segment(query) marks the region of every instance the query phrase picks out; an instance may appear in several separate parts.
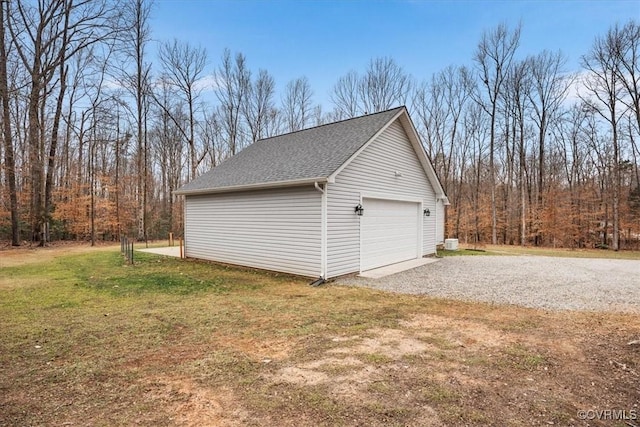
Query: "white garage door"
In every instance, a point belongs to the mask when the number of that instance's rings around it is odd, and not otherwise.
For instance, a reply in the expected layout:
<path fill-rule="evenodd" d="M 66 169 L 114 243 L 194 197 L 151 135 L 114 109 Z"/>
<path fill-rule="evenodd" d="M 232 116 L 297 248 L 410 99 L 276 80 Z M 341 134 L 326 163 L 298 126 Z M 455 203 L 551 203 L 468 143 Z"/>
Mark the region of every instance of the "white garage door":
<path fill-rule="evenodd" d="M 364 214 L 362 218 L 362 225 L 361 270 L 363 271 L 419 257 L 419 203 L 365 198 L 363 202 Z"/>

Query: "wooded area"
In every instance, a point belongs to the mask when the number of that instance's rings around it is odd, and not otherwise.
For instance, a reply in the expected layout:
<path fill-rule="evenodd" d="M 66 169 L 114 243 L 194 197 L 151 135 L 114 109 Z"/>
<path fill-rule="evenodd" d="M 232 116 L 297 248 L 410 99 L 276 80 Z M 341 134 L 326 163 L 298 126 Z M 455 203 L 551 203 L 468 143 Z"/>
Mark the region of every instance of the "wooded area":
<path fill-rule="evenodd" d="M 640 23 L 633 21 L 612 26 L 606 34 L 594 34 L 592 48 L 581 57 L 582 71 L 569 73 L 563 52 L 546 50 L 524 58 L 518 51 L 522 29 L 501 24 L 484 32 L 468 65 L 448 67 L 432 76 L 411 76 L 391 57 L 372 58 L 366 70 L 350 71 L 336 80 L 328 107 L 315 102 L 311 83 L 303 76 L 277 90 L 275 78 L 266 69 L 251 70 L 244 55 L 225 50 L 221 58 L 211 62 L 206 49 L 178 40 L 161 41 L 156 58 L 150 56 L 152 2 L 148 0 L 5 0 L 0 2 L 0 85 L 2 134 L 0 180 L 0 237 L 15 245 L 64 239 L 113 240 L 124 234 L 142 239 L 167 237 L 168 232 L 182 233 L 182 200 L 171 194 L 175 189 L 261 138 L 406 104 L 451 202 L 447 215 L 447 235 L 465 242 L 574 247 L 638 248 L 640 244 Z M 213 78 L 213 90 L 204 84 Z"/>

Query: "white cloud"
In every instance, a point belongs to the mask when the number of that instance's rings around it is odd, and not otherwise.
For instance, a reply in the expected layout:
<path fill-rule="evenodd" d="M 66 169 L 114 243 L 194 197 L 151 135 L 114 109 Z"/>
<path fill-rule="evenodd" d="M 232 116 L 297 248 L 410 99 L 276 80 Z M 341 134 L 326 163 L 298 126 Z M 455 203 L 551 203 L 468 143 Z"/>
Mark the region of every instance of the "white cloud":
<path fill-rule="evenodd" d="M 564 104 L 568 107 L 581 102 L 581 99 L 586 99 L 590 97 L 589 91 L 587 89 L 584 84 L 584 81 L 588 76 L 590 72 L 586 70 L 583 70 L 578 72 L 573 76 L 573 80 L 569 86 Z"/>
<path fill-rule="evenodd" d="M 212 73 L 207 75 L 196 81 L 194 85 L 194 89 L 205 92 L 211 92 L 216 90 L 220 88 L 221 84 L 218 78 Z"/>

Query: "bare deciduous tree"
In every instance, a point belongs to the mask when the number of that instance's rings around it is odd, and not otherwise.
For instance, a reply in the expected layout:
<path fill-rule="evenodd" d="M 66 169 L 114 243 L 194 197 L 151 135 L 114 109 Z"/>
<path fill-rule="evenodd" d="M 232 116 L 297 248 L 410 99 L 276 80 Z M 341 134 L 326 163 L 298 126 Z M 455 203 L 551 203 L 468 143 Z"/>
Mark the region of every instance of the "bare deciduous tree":
<path fill-rule="evenodd" d="M 31 239 L 43 245 L 46 240 L 47 213 L 44 188 L 46 168 L 53 165 L 48 161 L 49 154 L 54 153 L 51 162 L 55 161 L 57 139 L 49 141 L 49 150 L 46 149 L 44 112 L 47 100 L 57 82 L 54 79 L 55 73 L 67 59 L 90 46 L 103 41 L 118 32 L 118 4 L 105 0 L 49 0 L 41 1 L 36 5 L 23 2 L 7 2 L 7 25 L 13 45 L 20 60 L 30 77 L 27 113 L 28 117 L 29 179 L 31 194 L 30 207 Z M 63 91 L 58 97 L 65 96 Z"/>
<path fill-rule="evenodd" d="M 198 149 L 195 139 L 196 115 L 196 105 L 201 93 L 202 89 L 197 86 L 197 82 L 202 78 L 207 62 L 207 54 L 205 48 L 194 47 L 189 44 L 175 40 L 167 42 L 161 44 L 158 54 L 159 59 L 162 65 L 164 75 L 168 82 L 175 87 L 186 104 L 188 115 L 188 125 L 187 129 L 180 127 L 189 147 L 190 169 L 189 179 L 195 178 L 198 166 L 205 154 L 198 156 Z M 182 125 L 178 121 L 174 120 L 177 125 Z"/>
<path fill-rule="evenodd" d="M 365 113 L 373 113 L 386 110 L 399 105 L 405 105 L 411 92 L 412 84 L 412 79 L 392 58 L 386 57 L 372 59 L 366 72 L 359 82 L 359 91 L 363 109 Z"/>
<path fill-rule="evenodd" d="M 148 175 L 148 144 L 146 132 L 146 123 L 150 92 L 151 64 L 147 62 L 147 54 L 146 49 L 151 37 L 149 23 L 152 4 L 152 0 L 129 0 L 124 5 L 124 16 L 127 23 L 127 31 L 123 34 L 125 63 L 134 63 L 134 68 L 121 70 L 121 75 L 126 88 L 134 99 L 135 107 L 137 151 L 136 155 L 137 163 L 137 210 L 138 240 L 146 240 L 147 183 Z"/>
<path fill-rule="evenodd" d="M 613 214 L 613 250 L 619 250 L 619 207 L 621 178 L 620 169 L 621 165 L 620 156 L 619 124 L 621 112 L 620 98 L 623 87 L 619 78 L 620 63 L 618 29 L 614 27 L 605 36 L 596 38 L 590 52 L 582 57 L 581 61 L 583 66 L 587 71 L 583 82 L 589 96 L 583 96 L 582 99 L 589 108 L 600 116 L 611 128 L 611 147 L 613 151 L 613 155 L 611 167 L 613 172 L 612 194 L 613 198 L 612 208 Z"/>
<path fill-rule="evenodd" d="M 538 213 L 544 208 L 545 179 L 546 138 L 551 123 L 557 116 L 560 107 L 566 98 L 571 79 L 564 73 L 563 68 L 566 60 L 560 51 L 554 53 L 544 50 L 540 54 L 527 58 L 528 66 L 531 79 L 530 88 L 527 93 L 531 105 L 532 117 L 538 131 Z M 536 230 L 536 239 L 540 240 L 540 230 Z"/>
<path fill-rule="evenodd" d="M 524 246 L 527 241 L 527 211 L 526 207 L 527 203 L 527 187 L 525 178 L 527 149 L 526 138 L 526 113 L 529 108 L 529 104 L 527 95 L 530 85 L 530 70 L 528 61 L 521 61 L 514 64 L 509 72 L 508 78 L 506 83 L 507 89 L 506 97 L 510 108 L 512 135 L 517 148 L 518 158 L 518 167 L 517 186 L 519 194 L 519 239 L 520 245 Z"/>
<path fill-rule="evenodd" d="M 151 131 L 155 158 L 160 173 L 161 183 L 161 201 L 165 208 L 165 216 L 167 223 L 167 232 L 173 232 L 175 225 L 175 198 L 173 191 L 179 187 L 185 162 L 183 162 L 183 136 L 179 128 L 172 118 L 176 119 L 185 124 L 188 119 L 182 102 L 175 103 L 176 96 L 171 87 L 166 81 L 160 81 L 156 88 L 156 98 L 167 108 L 155 108 L 153 115 L 153 126 Z"/>
<path fill-rule="evenodd" d="M 307 126 L 311 117 L 313 108 L 312 101 L 313 92 L 307 77 L 302 77 L 289 82 L 286 87 L 282 102 L 282 110 L 287 131 L 291 132 L 303 129 Z"/>
<path fill-rule="evenodd" d="M 356 71 L 351 71 L 339 78 L 330 95 L 330 98 L 334 106 L 336 113 L 336 119 L 343 119 L 355 117 L 362 113 L 359 91 L 360 79 Z"/>
<path fill-rule="evenodd" d="M 268 136 L 267 131 L 269 117 L 269 113 L 275 108 L 274 102 L 275 88 L 275 80 L 266 70 L 260 69 L 256 79 L 248 88 L 247 100 L 244 104 L 243 114 L 251 135 L 251 143 Z"/>
<path fill-rule="evenodd" d="M 618 62 L 618 67 L 616 67 L 616 72 L 618 79 L 624 88 L 626 95 L 620 100 L 632 111 L 637 123 L 638 131 L 640 131 L 640 23 L 633 21 L 629 21 L 623 28 L 619 29 L 617 25 L 611 30 L 611 34 L 614 53 Z"/>
<path fill-rule="evenodd" d="M 220 114 L 220 123 L 225 135 L 225 138 L 229 147 L 230 154 L 233 155 L 243 148 L 242 133 L 242 111 L 246 108 L 245 106 L 251 83 L 250 73 L 246 66 L 246 60 L 243 54 L 239 53 L 232 59 L 230 50 L 226 48 L 223 54 L 221 64 L 215 75 L 217 81 L 218 87 L 216 91 L 216 95 L 220 103 L 218 110 Z"/>
<path fill-rule="evenodd" d="M 625 95 L 621 97 L 621 101 L 629 110 L 635 121 L 634 126 L 631 125 L 632 121 L 628 120 L 628 124 L 627 128 L 632 151 L 632 155 L 636 158 L 640 153 L 639 138 L 640 140 L 640 24 L 634 21 L 630 21 L 620 30 L 616 25 L 613 30 L 615 38 L 615 52 L 619 62 L 617 70 L 617 76 L 623 87 Z M 635 161 L 636 188 L 640 193 L 640 168 L 637 161 Z"/>
<path fill-rule="evenodd" d="M 5 171 L 7 183 L 8 195 L 10 202 L 11 228 L 11 244 L 14 246 L 20 246 L 19 221 L 16 180 L 15 157 L 14 152 L 13 135 L 11 124 L 11 108 L 9 100 L 9 90 L 7 66 L 9 57 L 6 42 L 7 38 L 7 34 L 5 26 L 5 5 L 8 9 L 9 2 L 0 2 L 0 99 L 2 103 L 2 131 L 4 151 Z"/>
<path fill-rule="evenodd" d="M 25 0 L 0 2 L 4 46 L 0 45 L 0 93 L 2 100 L 2 121 L 0 224 L 11 224 L 13 234 L 20 224 L 30 224 L 32 240 L 46 241 L 49 218 L 51 239 L 98 240 L 123 232 L 141 237 L 166 237 L 167 231 L 180 231 L 183 209 L 171 193 L 183 183 L 260 138 L 405 104 L 411 93 L 411 113 L 423 144 L 452 203 L 447 212 L 445 233 L 472 243 L 496 242 L 584 247 L 602 244 L 640 247 L 640 166 L 638 22 L 612 27 L 587 57 L 587 87 L 573 86 L 589 103 L 574 105 L 563 97 L 569 79 L 561 71 L 561 55 L 542 51 L 521 62 L 515 56 L 519 33 L 502 26 L 485 34 L 477 47 L 474 74 L 462 66 L 447 67 L 414 90 L 411 77 L 390 58 L 372 59 L 365 69 L 352 71 L 337 80 L 330 94 L 330 109 L 312 102 L 312 89 L 307 79 L 293 80 L 282 92 L 279 105 L 274 105 L 275 79 L 264 69 L 252 74 L 243 55 L 227 52 L 215 66 L 216 77 L 205 75 L 206 53 L 183 43 L 171 40 L 163 45 L 164 71 L 152 82 L 151 73 L 150 28 L 147 24 L 152 0 Z M 0 238 L 16 240 L 5 225 L 0 227 Z M 219 95 L 211 103 L 204 90 Z"/>
<path fill-rule="evenodd" d="M 489 116 L 490 122 L 489 170 L 491 200 L 491 225 L 492 243 L 497 244 L 497 219 L 495 185 L 495 159 L 496 129 L 498 109 L 498 104 L 503 93 L 503 86 L 519 43 L 520 37 L 520 25 L 513 32 L 504 24 L 500 24 L 495 28 L 484 33 L 474 55 L 474 60 L 479 70 L 481 85 L 484 89 L 484 96 L 478 96 L 478 102 Z"/>

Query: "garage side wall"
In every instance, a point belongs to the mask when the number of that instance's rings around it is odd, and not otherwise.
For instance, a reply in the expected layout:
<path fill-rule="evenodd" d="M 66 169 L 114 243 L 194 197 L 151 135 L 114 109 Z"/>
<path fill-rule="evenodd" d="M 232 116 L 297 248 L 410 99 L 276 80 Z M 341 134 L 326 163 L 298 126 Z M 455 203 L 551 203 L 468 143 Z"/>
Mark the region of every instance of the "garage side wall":
<path fill-rule="evenodd" d="M 445 220 L 445 206 L 442 200 L 438 200 L 436 204 L 437 211 L 436 234 L 436 244 L 444 244 Z"/>
<path fill-rule="evenodd" d="M 327 206 L 327 276 L 332 277 L 360 271 L 360 217 L 354 214 L 354 207 L 359 203 L 362 192 L 369 196 L 377 194 L 400 198 L 422 199 L 424 209 L 429 208 L 432 213 L 430 217 L 422 217 L 423 225 L 423 255 L 435 253 L 436 211 L 435 194 L 406 134 L 401 124 L 396 120 L 363 151 L 343 170 L 336 177 L 336 182 L 328 185 Z M 396 177 L 396 170 L 402 175 Z"/>
<path fill-rule="evenodd" d="M 320 277 L 321 241 L 321 194 L 311 186 L 283 189 L 228 193 L 209 195 L 187 196 L 185 203 L 185 255 L 189 257 L 222 262 L 313 277 Z"/>

